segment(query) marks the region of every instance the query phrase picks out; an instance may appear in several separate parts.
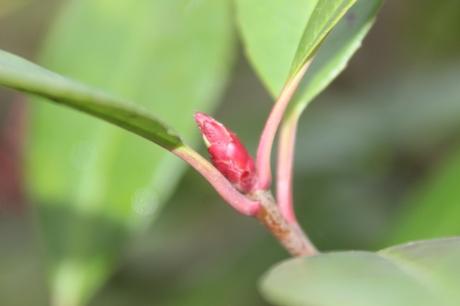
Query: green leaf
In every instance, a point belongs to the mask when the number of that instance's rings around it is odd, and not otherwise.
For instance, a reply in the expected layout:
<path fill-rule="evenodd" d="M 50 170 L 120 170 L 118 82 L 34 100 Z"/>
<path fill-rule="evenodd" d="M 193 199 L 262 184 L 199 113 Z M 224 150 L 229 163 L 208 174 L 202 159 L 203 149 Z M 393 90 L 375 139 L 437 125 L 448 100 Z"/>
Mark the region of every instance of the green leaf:
<path fill-rule="evenodd" d="M 180 138 L 168 127 L 152 116 L 138 107 L 119 98 L 107 94 L 99 90 L 94 89 L 58 75 L 43 68 L 2 50 L 0 50 L 0 85 L 1 85 L 27 93 L 40 96 L 81 111 L 110 122 L 148 139 L 167 149 L 173 149 L 178 146 L 182 145 Z"/>
<path fill-rule="evenodd" d="M 236 0 L 236 4 L 239 29 L 241 33 L 246 53 L 259 76 L 274 97 L 278 96 L 282 88 L 289 76 L 289 71 L 298 46 L 303 33 L 312 12 L 318 0 L 291 0 L 288 5 L 283 0 Z"/>
<path fill-rule="evenodd" d="M 40 202 L 39 211 L 49 262 L 52 300 L 55 305 L 83 305 L 112 272 L 122 249 L 128 238 L 149 223 L 172 191 L 183 170 L 184 163 L 169 153 L 141 139 L 93 118 L 50 104 L 36 103 L 31 115 L 30 134 L 27 153 L 29 189 L 35 200 Z M 225 0 L 184 1 L 180 0 L 141 0 L 137 1 L 84 0 L 69 2 L 65 5 L 46 42 L 40 62 L 54 71 L 110 92 L 141 105 L 172 126 L 189 143 L 193 143 L 198 135 L 193 120 L 193 113 L 198 110 L 210 111 L 222 92 L 233 56 L 234 44 L 229 3 Z"/>
<path fill-rule="evenodd" d="M 376 15 L 382 3 L 382 0 L 358 0 L 344 17 L 334 28 L 319 49 L 304 79 L 301 84 L 296 98 L 292 105 L 298 115 L 302 112 L 311 101 L 322 91 L 345 69 L 348 62 L 353 55 L 359 48 L 363 40 L 371 28 L 375 21 Z"/>
<path fill-rule="evenodd" d="M 255 0 L 250 1 L 242 0 L 236 0 L 239 26 L 247 53 L 256 70 L 273 96 L 277 96 L 288 79 L 292 77 L 314 54 L 329 32 L 356 0 L 300 0 L 290 1 L 288 5 L 283 1 L 277 0 Z"/>
<path fill-rule="evenodd" d="M 341 18 L 356 1 L 357 0 L 319 0 L 317 3 L 304 31 L 291 67 L 291 77 L 297 73 L 314 55 L 316 50 L 317 50 L 326 37 Z"/>
<path fill-rule="evenodd" d="M 458 262 L 460 255 L 460 238 L 452 238 L 412 243 L 383 250 L 376 253 L 356 251 L 328 253 L 317 256 L 293 259 L 276 266 L 267 273 L 262 282 L 262 292 L 268 300 L 276 305 L 293 306 L 313 306 L 317 305 L 328 306 L 406 306 L 410 305 L 425 306 L 456 306 L 460 298 L 460 266 Z"/>

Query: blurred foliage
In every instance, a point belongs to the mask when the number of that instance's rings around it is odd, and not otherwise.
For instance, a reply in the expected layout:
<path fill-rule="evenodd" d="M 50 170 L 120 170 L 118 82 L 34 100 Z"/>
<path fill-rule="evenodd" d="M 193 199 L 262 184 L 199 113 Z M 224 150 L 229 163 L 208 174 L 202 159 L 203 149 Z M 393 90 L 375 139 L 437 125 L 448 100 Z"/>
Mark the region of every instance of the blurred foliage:
<path fill-rule="evenodd" d="M 387 0 L 376 24 L 362 48 L 341 77 L 312 104 L 302 119 L 299 129 L 296 171 L 295 199 L 301 222 L 321 249 L 377 249 L 387 246 L 388 242 L 439 235 L 436 218 L 431 219 L 416 211 L 423 202 L 411 194 L 441 186 L 440 197 L 433 197 L 433 210 L 455 218 L 454 200 L 444 201 L 444 194 L 455 195 L 459 173 L 449 162 L 458 163 L 457 150 L 460 139 L 460 90 L 458 83 L 460 56 L 457 31 L 460 11 L 456 0 L 428 1 L 411 0 L 405 1 Z M 242 218 L 226 207 L 202 179 L 188 171 L 161 216 L 148 232 L 131 240 L 115 275 L 90 305 L 185 305 L 189 306 L 240 305 L 266 305 L 256 291 L 256 281 L 268 267 L 287 256 L 270 236 L 252 220 Z M 236 131 L 254 151 L 263 122 L 270 109 L 272 100 L 244 61 L 240 60 L 225 100 L 216 117 Z M 24 271 L 17 274 L 19 284 L 43 283 L 43 261 L 38 261 L 41 251 L 28 217 L 14 217 L 4 212 L 2 216 L 0 263 L 1 271 Z M 46 22 L 51 19 L 59 1 L 36 1 L 0 20 L 0 47 L 21 54 L 34 54 Z M 44 288 L 24 295 L 22 287 L 0 276 L 0 295 L 13 306 L 31 305 L 29 298 L 35 297 L 34 305 L 45 305 Z M 396 235 L 399 224 L 407 224 L 403 216 L 416 216 L 407 235 Z M 450 169 L 451 184 L 446 186 L 442 183 L 432 183 L 443 169 Z M 0 92 L 0 98 L 12 100 L 11 93 Z M 455 231 L 458 225 L 448 222 L 454 227 L 447 229 Z"/>
<path fill-rule="evenodd" d="M 47 294 L 46 280 L 44 276 L 43 264 L 39 255 L 41 254 L 39 246 L 35 240 L 36 234 L 33 227 L 29 221 L 17 216 L 2 214 L 0 216 L 0 240 L 1 244 L 0 253 L 0 268 L 2 272 L 0 274 L 0 291 L 1 303 L 4 305 L 19 306 L 32 305 L 46 305 L 47 298 Z"/>
<path fill-rule="evenodd" d="M 430 61 L 434 58 L 437 60 L 446 60 L 458 58 L 460 43 L 459 36 L 456 30 L 460 28 L 460 1 L 446 1 L 410 0 L 408 7 L 416 5 L 418 9 L 407 9 L 407 27 L 403 28 L 404 37 L 409 40 L 407 51 L 407 56 L 414 56 L 419 59 L 424 59 Z M 426 22 L 419 22 L 423 20 Z"/>
<path fill-rule="evenodd" d="M 2 0 L 0 4 L 0 18 L 1 18 L 6 15 L 13 13 L 14 13 L 14 11 L 19 9 L 26 5 L 29 1 L 30 0 Z"/>
<path fill-rule="evenodd" d="M 53 305 L 82 305 L 104 281 L 110 273 L 128 236 L 152 220 L 161 205 L 168 197 L 184 166 L 177 158 L 143 140 L 87 116 L 51 105 L 39 104 L 33 107 L 28 150 L 28 175 L 31 193 L 39 207 L 39 217 L 47 252 L 50 271 L 51 301 Z M 45 66 L 60 73 L 112 92 L 140 104 L 173 126 L 189 142 L 195 139 L 192 116 L 195 109 L 209 110 L 222 91 L 232 57 L 233 43 L 228 1 L 204 1 L 188 4 L 182 1 L 123 1 L 90 0 L 86 1 L 66 1 L 46 40 L 42 60 Z"/>
<path fill-rule="evenodd" d="M 460 224 L 459 220 L 460 210 L 460 190 L 458 187 L 460 168 L 460 151 L 457 149 L 450 153 L 450 157 L 442 161 L 440 167 L 432 171 L 433 172 L 426 181 L 420 184 L 416 190 L 407 197 L 407 206 L 396 221 L 389 236 L 388 244 L 419 239 L 425 239 L 435 237 L 444 237 L 460 235 Z"/>

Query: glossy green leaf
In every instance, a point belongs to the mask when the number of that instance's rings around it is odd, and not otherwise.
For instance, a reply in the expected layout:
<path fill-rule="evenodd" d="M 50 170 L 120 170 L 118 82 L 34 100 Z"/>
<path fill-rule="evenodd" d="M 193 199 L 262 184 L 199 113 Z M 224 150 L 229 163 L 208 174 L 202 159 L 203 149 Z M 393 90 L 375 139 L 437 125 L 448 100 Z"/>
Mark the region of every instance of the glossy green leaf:
<path fill-rule="evenodd" d="M 292 105 L 296 113 L 300 114 L 311 101 L 322 91 L 345 69 L 348 62 L 353 55 L 359 48 L 363 40 L 371 28 L 375 21 L 376 15 L 382 3 L 382 0 L 357 0 L 356 4 L 349 10 L 345 16 L 334 28 L 319 49 L 305 77 L 300 86 L 298 95 Z"/>
<path fill-rule="evenodd" d="M 72 305 L 83 304 L 111 273 L 126 239 L 153 219 L 161 205 L 168 197 L 181 174 L 185 164 L 164 150 L 105 123 L 51 104 L 37 103 L 31 113 L 30 135 L 27 153 L 29 188 L 33 198 L 40 202 L 39 211 L 49 262 L 53 304 Z M 209 111 L 221 93 L 228 75 L 234 44 L 229 3 L 225 0 L 184 1 L 180 0 L 141 0 L 137 1 L 83 0 L 67 2 L 50 32 L 41 59 L 42 64 L 57 72 L 110 92 L 141 105 L 169 124 L 190 144 L 198 135 L 193 120 L 193 113 L 198 110 Z"/>
<path fill-rule="evenodd" d="M 298 71 L 300 67 L 314 55 L 319 46 L 334 26 L 356 0 L 299 0 L 291 1 L 288 6 L 284 1 L 274 0 L 263 1 L 259 0 L 246 1 L 242 0 L 236 0 L 239 26 L 243 39 L 246 51 L 253 65 L 272 95 L 276 97 L 287 80 Z"/>
<path fill-rule="evenodd" d="M 306 28 L 305 28 L 294 58 L 291 69 L 291 76 L 296 74 L 315 54 L 316 51 L 332 29 L 348 10 L 357 0 L 318 0 L 318 1 L 308 21 Z"/>
<path fill-rule="evenodd" d="M 123 100 L 105 93 L 99 90 L 91 88 L 71 80 L 49 71 L 24 59 L 1 50 L 0 51 L 0 85 L 31 94 L 40 96 L 81 111 L 115 124 L 132 132 L 150 140 L 167 149 L 172 149 L 182 145 L 180 138 L 168 127 L 152 116 L 138 107 Z"/>
<path fill-rule="evenodd" d="M 328 253 L 317 256 L 293 259 L 280 264 L 268 272 L 262 283 L 262 292 L 268 300 L 276 305 L 291 306 L 338 306 L 406 306 L 410 305 L 425 306 L 456 306 L 460 298 L 460 266 L 458 262 L 460 255 L 460 238 L 445 239 L 417 242 L 386 249 L 376 253 L 356 251 Z"/>

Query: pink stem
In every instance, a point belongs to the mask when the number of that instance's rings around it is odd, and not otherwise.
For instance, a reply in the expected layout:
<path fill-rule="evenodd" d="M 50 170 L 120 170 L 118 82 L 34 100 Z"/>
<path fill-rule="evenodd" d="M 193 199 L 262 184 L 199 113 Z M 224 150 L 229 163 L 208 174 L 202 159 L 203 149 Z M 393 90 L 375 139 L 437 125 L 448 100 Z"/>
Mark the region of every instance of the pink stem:
<path fill-rule="evenodd" d="M 294 256 L 310 256 L 318 253 L 315 247 L 304 234 L 297 224 L 289 224 L 282 216 L 269 191 L 257 191 L 250 195 L 255 201 L 251 200 L 237 191 L 225 177 L 204 158 L 192 149 L 185 146 L 172 150 L 173 153 L 188 163 L 205 177 L 224 199 L 228 203 L 241 214 L 255 217 L 270 230 L 270 231 L 289 252 Z"/>
<path fill-rule="evenodd" d="M 171 151 L 176 155 L 188 163 L 204 177 L 216 190 L 225 201 L 241 214 L 249 216 L 256 216 L 260 209 L 260 203 L 251 200 L 236 190 L 230 182 L 213 166 L 203 157 L 192 149 L 185 146 L 181 146 Z"/>
<path fill-rule="evenodd" d="M 258 172 L 258 189 L 266 190 L 270 188 L 272 178 L 271 171 L 270 160 L 272 148 L 275 136 L 286 109 L 306 71 L 309 65 L 309 62 L 302 67 L 302 68 L 293 78 L 288 81 L 284 87 L 267 120 L 259 142 L 257 153 L 256 167 Z"/>
<path fill-rule="evenodd" d="M 280 137 L 278 151 L 277 176 L 277 193 L 276 191 L 277 200 L 281 213 L 286 220 L 290 223 L 297 223 L 297 222 L 293 206 L 293 170 L 295 146 L 297 123 L 298 123 L 297 116 L 287 119 L 282 125 L 280 133 Z"/>

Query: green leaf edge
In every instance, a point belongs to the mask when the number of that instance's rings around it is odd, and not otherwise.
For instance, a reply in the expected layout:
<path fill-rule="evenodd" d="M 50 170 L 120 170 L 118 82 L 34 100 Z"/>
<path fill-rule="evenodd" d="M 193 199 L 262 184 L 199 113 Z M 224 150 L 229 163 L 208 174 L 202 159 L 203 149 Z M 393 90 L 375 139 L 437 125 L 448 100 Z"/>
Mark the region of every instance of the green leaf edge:
<path fill-rule="evenodd" d="M 312 76 L 310 83 L 316 83 L 316 90 L 306 89 L 304 91 L 301 84 L 299 91 L 300 97 L 291 103 L 290 109 L 287 112 L 286 117 L 295 116 L 300 117 L 307 107 L 321 92 L 325 90 L 336 77 L 345 70 L 353 56 L 362 46 L 362 42 L 365 38 L 375 23 L 379 11 L 383 4 L 383 0 L 377 0 L 374 5 L 372 12 L 373 17 L 366 23 L 356 35 L 354 40 L 343 46 L 341 49 L 344 52 L 345 56 L 339 56 L 342 58 L 346 58 L 346 60 L 342 61 L 337 65 L 340 58 L 336 56 L 329 62 L 324 69 L 328 70 L 326 67 L 335 66 L 327 78 L 320 78 L 316 75 Z M 322 45 L 317 48 L 320 54 Z M 358 4 L 357 1 L 352 5 Z M 330 33 L 332 33 L 334 29 L 332 29 Z M 326 43 L 327 36 L 324 41 Z"/>
<path fill-rule="evenodd" d="M 83 112 L 111 123 L 151 141 L 168 150 L 172 150 L 184 145 L 182 140 L 173 129 L 163 123 L 145 110 L 128 101 L 62 76 L 8 52 L 0 49 L 0 85 L 26 93 L 43 97 L 55 102 Z"/>
<path fill-rule="evenodd" d="M 401 268 L 401 264 L 404 260 L 404 257 L 396 256 L 391 253 L 400 249 L 415 248 L 421 245 L 434 245 L 451 241 L 460 244 L 460 236 L 452 236 L 454 237 L 449 237 L 434 239 L 430 239 L 413 241 L 388 247 L 375 252 L 367 251 L 353 250 L 332 252 L 322 253 L 312 256 L 313 257 L 325 256 L 333 254 L 361 254 L 373 256 L 376 256 L 388 262 L 397 267 L 410 277 L 411 277 L 415 274 L 422 275 L 417 272 L 425 273 L 415 265 L 411 264 L 411 267 L 405 269 Z M 298 257 L 296 258 L 291 258 L 280 262 L 271 267 L 268 271 L 264 273 L 259 281 L 258 287 L 263 297 L 272 302 L 280 300 L 278 294 L 266 288 L 266 283 L 269 276 L 274 270 L 291 263 L 295 261 L 300 261 L 305 259 L 307 257 Z"/>
<path fill-rule="evenodd" d="M 295 55 L 291 67 L 291 71 L 288 82 L 299 72 L 306 63 L 312 59 L 324 40 L 333 28 L 346 13 L 357 0 L 347 0 L 348 2 L 340 6 L 339 10 L 329 22 L 325 26 L 321 31 L 319 36 L 314 39 L 311 43 L 305 40 L 308 38 L 308 31 L 311 23 L 319 6 L 321 0 L 317 2 L 317 3 L 306 26 Z"/>

